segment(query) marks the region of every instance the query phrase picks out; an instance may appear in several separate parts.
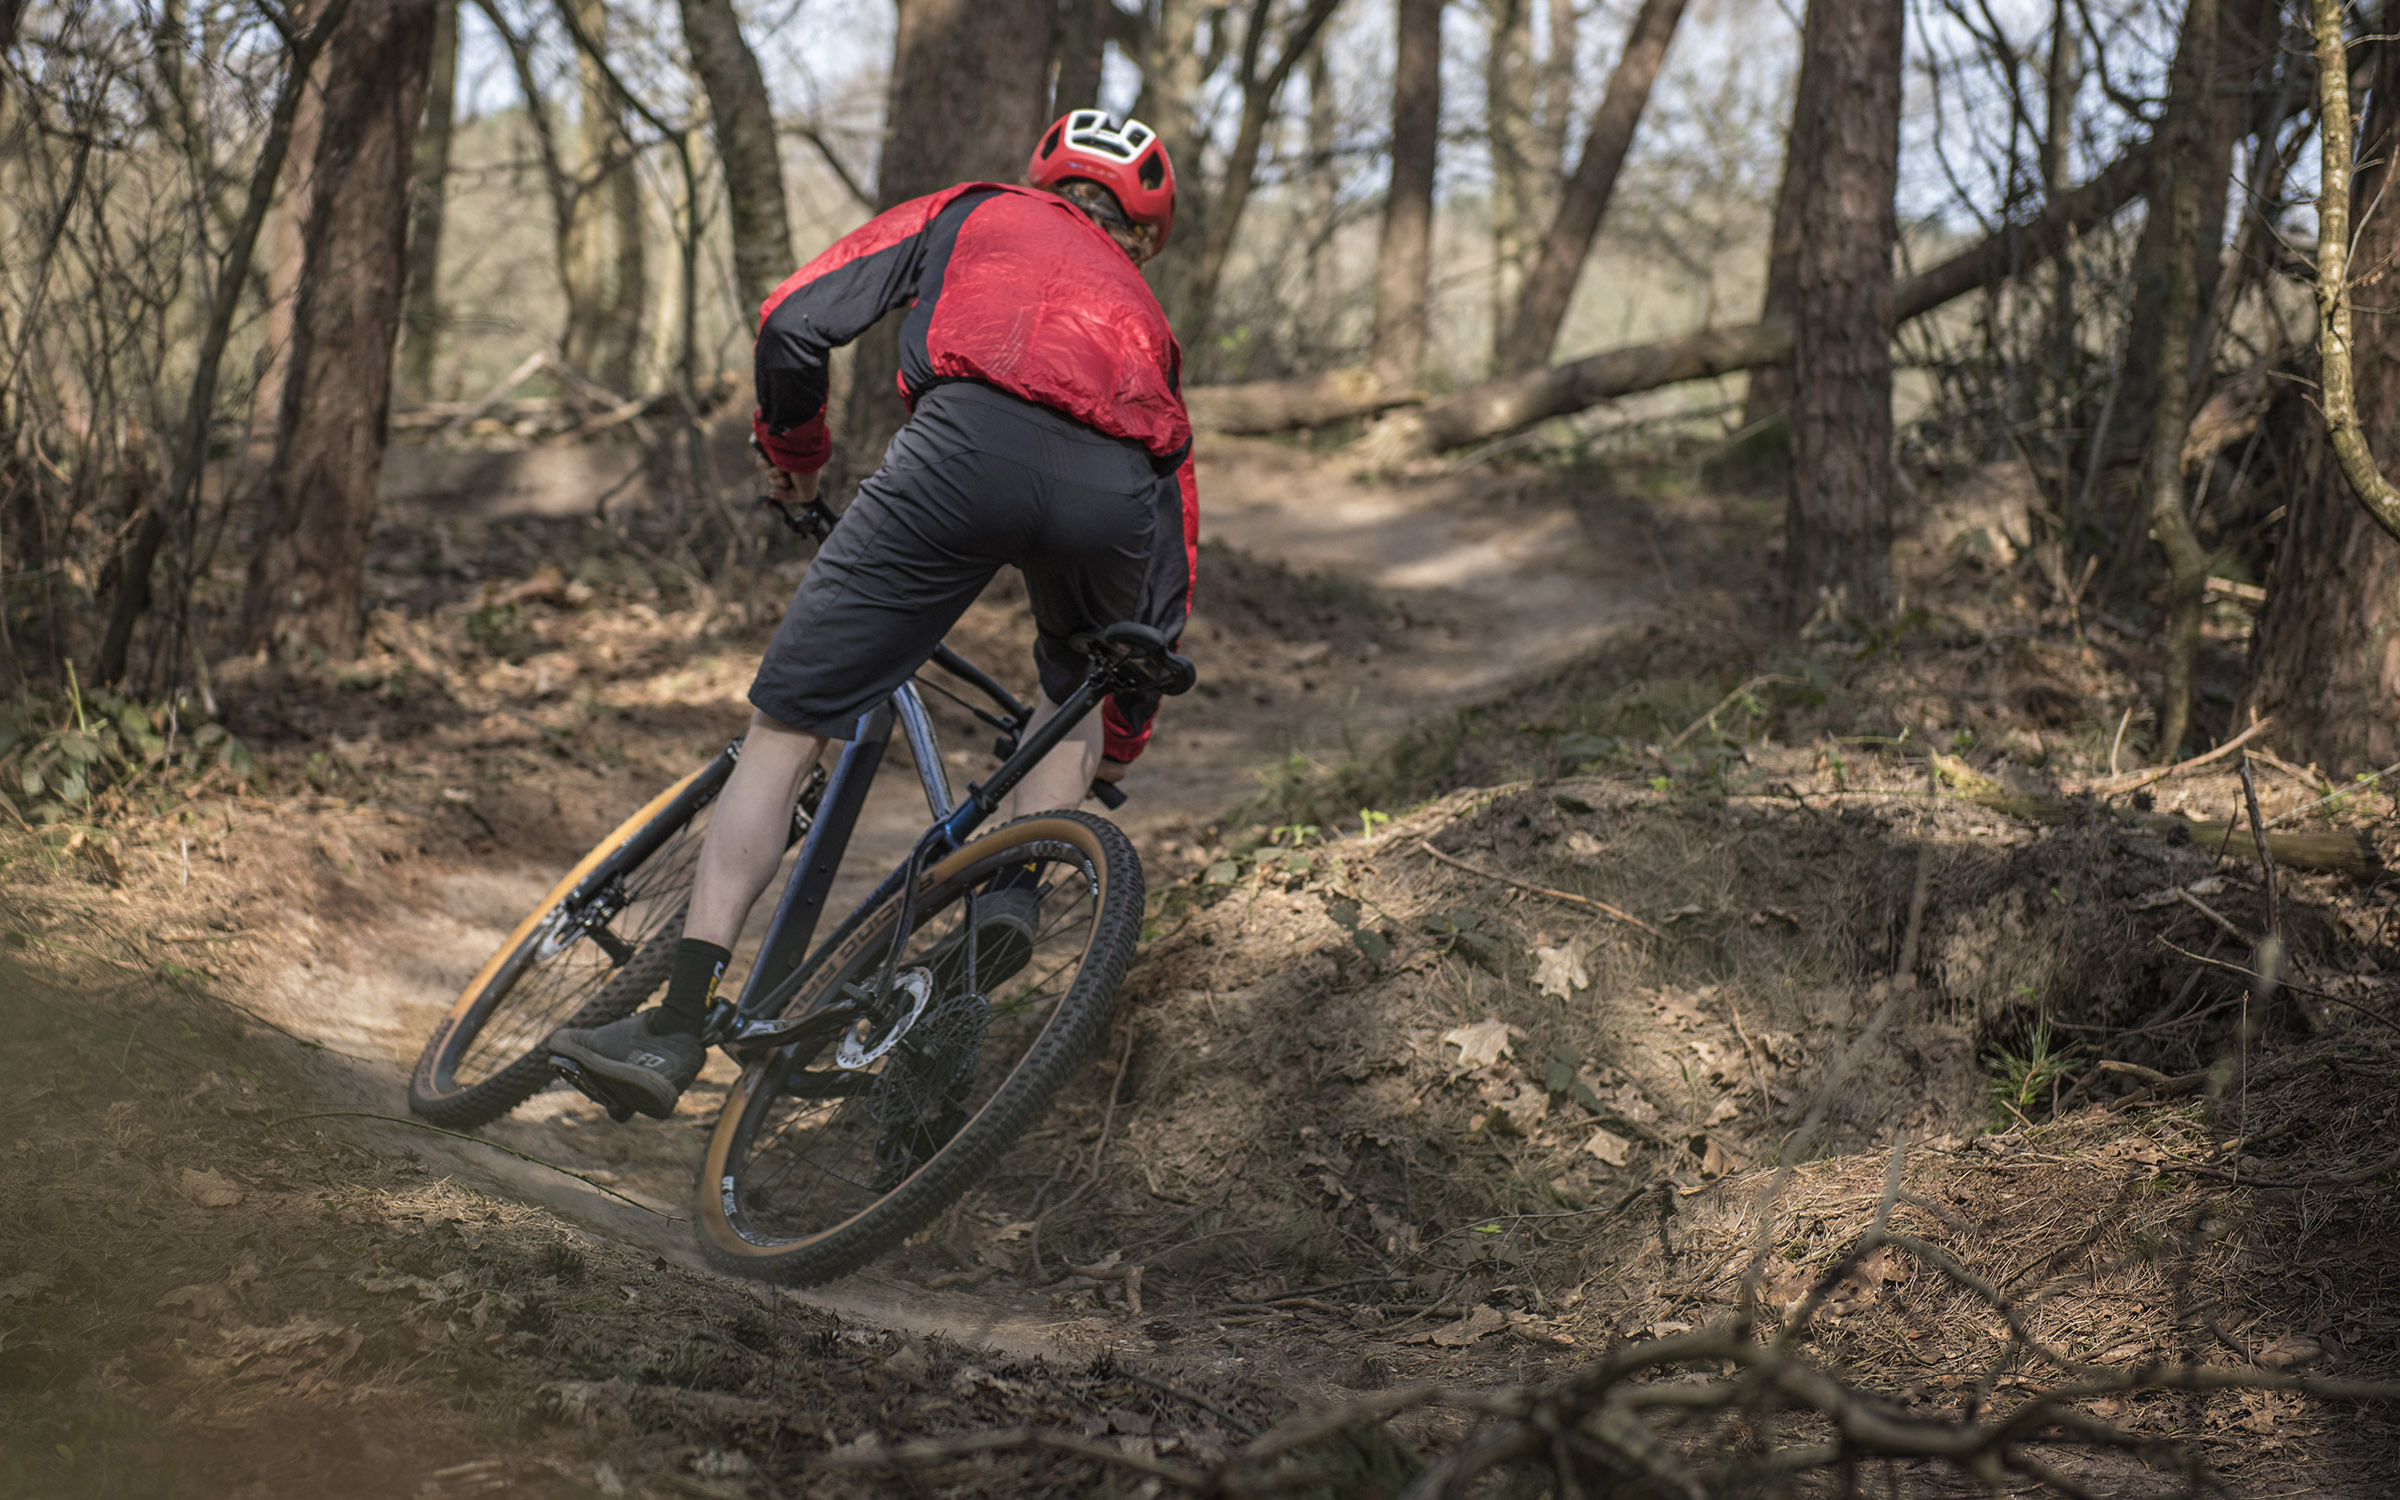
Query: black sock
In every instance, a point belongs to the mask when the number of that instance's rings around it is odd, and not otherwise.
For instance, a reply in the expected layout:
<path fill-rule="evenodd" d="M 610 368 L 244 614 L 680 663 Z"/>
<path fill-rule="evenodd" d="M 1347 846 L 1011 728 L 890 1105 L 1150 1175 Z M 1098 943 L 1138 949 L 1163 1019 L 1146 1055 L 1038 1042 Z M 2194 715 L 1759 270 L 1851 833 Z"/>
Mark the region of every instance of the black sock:
<path fill-rule="evenodd" d="M 996 873 L 982 886 L 985 893 L 996 893 L 1013 889 L 1038 889 L 1040 878 L 1038 866 L 1029 863 L 1006 866 Z"/>
<path fill-rule="evenodd" d="M 731 954 L 726 947 L 687 937 L 679 940 L 665 996 L 655 1026 L 659 1030 L 698 1034 Z"/>

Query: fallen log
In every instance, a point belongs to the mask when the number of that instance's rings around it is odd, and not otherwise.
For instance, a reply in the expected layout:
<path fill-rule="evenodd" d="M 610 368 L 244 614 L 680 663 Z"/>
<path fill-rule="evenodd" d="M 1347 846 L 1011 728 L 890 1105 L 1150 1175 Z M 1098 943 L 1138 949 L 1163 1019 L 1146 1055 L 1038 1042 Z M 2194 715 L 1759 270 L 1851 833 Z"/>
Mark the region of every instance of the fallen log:
<path fill-rule="evenodd" d="M 1614 349 L 1549 368 L 1489 381 L 1422 406 L 1390 440 L 1392 452 L 1430 453 L 1484 441 L 1609 400 L 1662 387 L 1781 363 L 1791 357 L 1793 332 L 1789 322 L 1777 320 L 1695 332 L 1663 341 Z M 2132 146 L 2089 182 L 2059 198 L 2029 223 L 2005 226 L 1973 245 L 1898 283 L 1894 290 L 1895 321 L 1906 322 L 2045 260 L 2074 235 L 2104 222 L 2143 193 L 2153 152 L 2147 141 Z M 1378 414 L 1420 400 L 1415 394 L 1385 389 L 1365 370 L 1345 370 L 1318 377 L 1193 389 L 1187 394 L 1196 426 L 1227 433 L 1259 434 Z"/>
<path fill-rule="evenodd" d="M 1785 320 L 1691 334 L 1659 343 L 1613 350 L 1530 374 L 1487 382 L 1424 407 L 1417 417 L 1423 429 L 1414 446 L 1429 453 L 1493 438 L 1615 398 L 1690 380 L 1782 363 L 1791 357 L 1793 330 Z M 1894 289 L 1894 323 L 1920 317 L 1971 291 L 2002 280 L 2049 257 L 2072 235 L 2107 220 L 2144 191 L 2152 151 L 2145 141 L 2129 149 L 2091 181 L 2063 196 L 2028 224 L 2006 226 L 1976 244 L 1899 283 Z"/>
<path fill-rule="evenodd" d="M 1933 763 L 1963 799 L 2021 821 L 2053 826 L 2084 824 L 2102 815 L 2172 843 L 2187 841 L 2222 857 L 2255 864 L 2259 851 L 2246 822 L 2194 819 L 2175 814 L 2147 812 L 2113 806 L 2087 798 L 2071 800 L 2013 790 L 1976 771 L 1954 756 L 1936 755 Z M 2342 874 L 2359 881 L 2373 878 L 2382 868 L 2377 852 L 2364 836 L 2348 830 L 2267 832 L 2267 848 L 2277 866 Z"/>
<path fill-rule="evenodd" d="M 1193 425 L 1209 431 L 1237 435 L 1259 435 L 1330 424 L 1376 414 L 1395 407 L 1422 404 L 1425 393 L 1412 388 L 1385 386 L 1370 369 L 1351 368 L 1310 376 L 1194 388 L 1185 394 Z"/>

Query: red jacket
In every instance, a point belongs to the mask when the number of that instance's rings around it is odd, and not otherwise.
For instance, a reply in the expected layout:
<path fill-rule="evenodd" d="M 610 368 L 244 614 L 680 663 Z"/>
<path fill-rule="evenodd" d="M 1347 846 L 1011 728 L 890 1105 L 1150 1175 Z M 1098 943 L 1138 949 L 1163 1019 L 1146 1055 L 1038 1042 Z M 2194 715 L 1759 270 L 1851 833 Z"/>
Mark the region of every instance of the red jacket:
<path fill-rule="evenodd" d="M 1118 244 L 1072 204 L 1046 191 L 971 182 L 901 204 L 845 236 L 777 287 L 761 307 L 756 344 L 754 429 L 771 462 L 790 473 L 814 472 L 831 449 L 823 421 L 831 350 L 853 342 L 889 310 L 911 308 L 901 325 L 898 383 L 905 401 L 946 380 L 974 380 L 1045 407 L 1101 432 L 1141 444 L 1176 481 L 1183 511 L 1183 590 L 1174 619 L 1147 622 L 1179 636 L 1197 561 L 1197 496 L 1190 454 L 1192 428 L 1179 392 L 1180 350 L 1155 296 Z M 1148 704 L 1133 713 L 1112 700 L 1104 706 L 1107 755 L 1130 761 L 1148 740 Z"/>
<path fill-rule="evenodd" d="M 829 454 L 823 419 L 829 352 L 861 336 L 885 312 L 914 304 L 901 329 L 899 386 L 908 401 L 941 380 L 973 379 L 1059 412 L 1104 433 L 1138 442 L 1169 466 L 1187 457 L 1192 433 L 1179 390 L 1180 351 L 1154 295 L 1123 251 L 1078 209 L 1049 192 L 972 182 L 904 203 L 842 238 L 778 287 L 761 307 L 756 353 L 757 431 L 771 459 L 789 472 L 813 472 Z"/>

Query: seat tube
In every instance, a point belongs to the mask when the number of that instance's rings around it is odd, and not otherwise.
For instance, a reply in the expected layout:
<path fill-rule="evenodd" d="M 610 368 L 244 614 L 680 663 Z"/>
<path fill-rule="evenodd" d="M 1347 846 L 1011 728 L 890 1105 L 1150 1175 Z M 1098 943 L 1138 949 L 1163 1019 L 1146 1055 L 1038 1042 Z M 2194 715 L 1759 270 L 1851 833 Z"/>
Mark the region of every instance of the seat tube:
<path fill-rule="evenodd" d="M 903 682 L 893 693 L 892 700 L 918 774 L 931 817 L 938 822 L 952 812 L 953 800 L 935 731 L 914 682 Z"/>
<path fill-rule="evenodd" d="M 736 1007 L 746 1017 L 752 1002 L 790 974 L 804 959 L 890 737 L 894 713 L 888 701 L 879 704 L 860 718 L 834 769 Z"/>

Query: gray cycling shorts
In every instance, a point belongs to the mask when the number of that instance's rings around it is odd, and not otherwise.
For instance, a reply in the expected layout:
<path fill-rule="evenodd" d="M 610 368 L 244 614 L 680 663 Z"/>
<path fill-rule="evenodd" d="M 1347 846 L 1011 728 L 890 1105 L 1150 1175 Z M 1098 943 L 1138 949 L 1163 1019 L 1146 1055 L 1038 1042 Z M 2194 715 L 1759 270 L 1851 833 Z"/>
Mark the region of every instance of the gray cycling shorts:
<path fill-rule="evenodd" d="M 836 739 L 850 739 L 858 719 L 917 670 L 1002 566 L 1016 566 L 1024 577 L 1037 630 L 1035 654 L 1042 690 L 1057 702 L 1072 692 L 1088 668 L 1077 640 L 1121 620 L 1141 620 L 1172 639 L 1182 632 L 1189 588 L 1180 488 L 1141 445 L 1106 435 L 989 387 L 959 381 L 928 390 L 814 560 L 763 659 L 748 698 L 757 709 L 784 725 Z"/>

